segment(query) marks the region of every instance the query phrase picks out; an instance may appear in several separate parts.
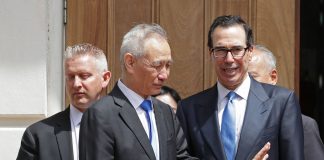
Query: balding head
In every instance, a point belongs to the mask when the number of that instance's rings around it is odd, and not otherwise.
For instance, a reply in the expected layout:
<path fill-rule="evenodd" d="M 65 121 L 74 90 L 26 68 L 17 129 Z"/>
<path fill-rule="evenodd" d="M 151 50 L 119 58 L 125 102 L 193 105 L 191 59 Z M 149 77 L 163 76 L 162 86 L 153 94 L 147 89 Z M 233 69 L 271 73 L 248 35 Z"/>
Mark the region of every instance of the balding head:
<path fill-rule="evenodd" d="M 269 50 L 265 47 L 261 45 L 255 45 L 253 51 L 252 58 L 249 64 L 248 71 L 253 78 L 258 81 L 263 83 L 267 83 L 275 85 L 277 83 L 278 75 L 277 77 L 276 63 L 276 59 L 270 50 Z"/>

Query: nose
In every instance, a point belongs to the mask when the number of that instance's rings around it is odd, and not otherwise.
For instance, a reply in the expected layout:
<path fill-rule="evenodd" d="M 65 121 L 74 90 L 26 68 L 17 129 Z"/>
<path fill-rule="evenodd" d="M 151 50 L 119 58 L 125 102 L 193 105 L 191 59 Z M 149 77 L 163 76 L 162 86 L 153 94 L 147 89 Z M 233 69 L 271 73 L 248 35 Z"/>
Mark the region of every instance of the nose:
<path fill-rule="evenodd" d="M 159 72 L 158 76 L 159 80 L 163 80 L 163 81 L 167 80 L 170 72 L 170 69 L 166 67 L 162 67 L 164 68 Z"/>
<path fill-rule="evenodd" d="M 231 50 L 228 50 L 226 56 L 225 57 L 225 61 L 228 62 L 233 62 L 234 60 L 234 58 L 232 54 Z"/>
<path fill-rule="evenodd" d="M 73 86 L 77 88 L 81 86 L 82 84 L 82 80 L 77 76 L 75 76 L 73 84 Z"/>

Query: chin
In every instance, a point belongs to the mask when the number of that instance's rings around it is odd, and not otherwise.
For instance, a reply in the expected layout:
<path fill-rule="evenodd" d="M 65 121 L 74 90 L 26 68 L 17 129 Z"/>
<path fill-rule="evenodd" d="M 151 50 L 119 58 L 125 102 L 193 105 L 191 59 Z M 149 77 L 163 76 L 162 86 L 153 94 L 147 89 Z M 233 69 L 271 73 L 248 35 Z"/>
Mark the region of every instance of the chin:
<path fill-rule="evenodd" d="M 89 104 L 89 101 L 77 101 L 76 104 L 81 107 L 83 108 L 83 106 L 85 106 Z"/>
<path fill-rule="evenodd" d="M 156 95 L 160 93 L 161 91 L 161 89 L 157 89 L 159 90 L 155 90 L 151 92 L 151 95 Z"/>

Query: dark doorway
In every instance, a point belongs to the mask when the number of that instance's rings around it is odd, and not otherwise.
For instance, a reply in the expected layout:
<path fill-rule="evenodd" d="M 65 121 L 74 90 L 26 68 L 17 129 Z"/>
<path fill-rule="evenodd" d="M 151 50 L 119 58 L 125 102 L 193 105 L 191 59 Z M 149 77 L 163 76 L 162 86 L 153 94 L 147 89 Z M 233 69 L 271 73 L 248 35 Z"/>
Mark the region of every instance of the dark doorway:
<path fill-rule="evenodd" d="M 324 19 L 324 6 L 323 4 L 324 0 L 300 0 L 300 17 L 301 15 L 300 24 L 300 102 L 302 109 L 303 114 L 307 115 L 315 119 L 318 123 L 322 140 L 324 137 L 324 48 L 324 27 L 323 23 Z"/>

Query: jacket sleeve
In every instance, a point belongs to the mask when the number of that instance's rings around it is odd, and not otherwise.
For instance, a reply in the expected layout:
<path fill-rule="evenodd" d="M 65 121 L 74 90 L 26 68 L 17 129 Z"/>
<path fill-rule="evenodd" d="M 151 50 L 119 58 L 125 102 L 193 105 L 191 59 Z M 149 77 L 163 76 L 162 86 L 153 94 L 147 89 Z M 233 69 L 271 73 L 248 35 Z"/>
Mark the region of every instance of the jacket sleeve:
<path fill-rule="evenodd" d="M 21 141 L 21 145 L 18 153 L 17 160 L 30 160 L 39 159 L 38 156 L 39 155 L 38 150 L 39 150 L 36 142 L 35 137 L 33 137 L 31 132 L 30 132 L 29 128 L 27 128 L 24 133 Z"/>
<path fill-rule="evenodd" d="M 300 107 L 297 99 L 295 94 L 291 91 L 286 102 L 283 103 L 285 103 L 285 107 L 284 109 L 280 127 L 279 139 L 280 159 L 286 159 L 303 160 L 304 158 L 304 154 L 303 150 L 304 144 L 303 129 L 301 116 Z"/>
<path fill-rule="evenodd" d="M 324 159 L 324 146 L 320 136 L 317 124 L 315 120 L 309 117 L 303 115 L 302 117 L 304 133 L 304 149 L 305 159 Z"/>
<path fill-rule="evenodd" d="M 105 119 L 104 114 L 101 114 L 99 110 L 92 107 L 87 110 L 83 115 L 81 123 L 80 131 L 79 144 L 79 156 L 80 160 L 113 160 L 114 158 L 114 142 L 112 133 L 110 127 L 110 125 L 105 122 L 101 121 Z"/>

